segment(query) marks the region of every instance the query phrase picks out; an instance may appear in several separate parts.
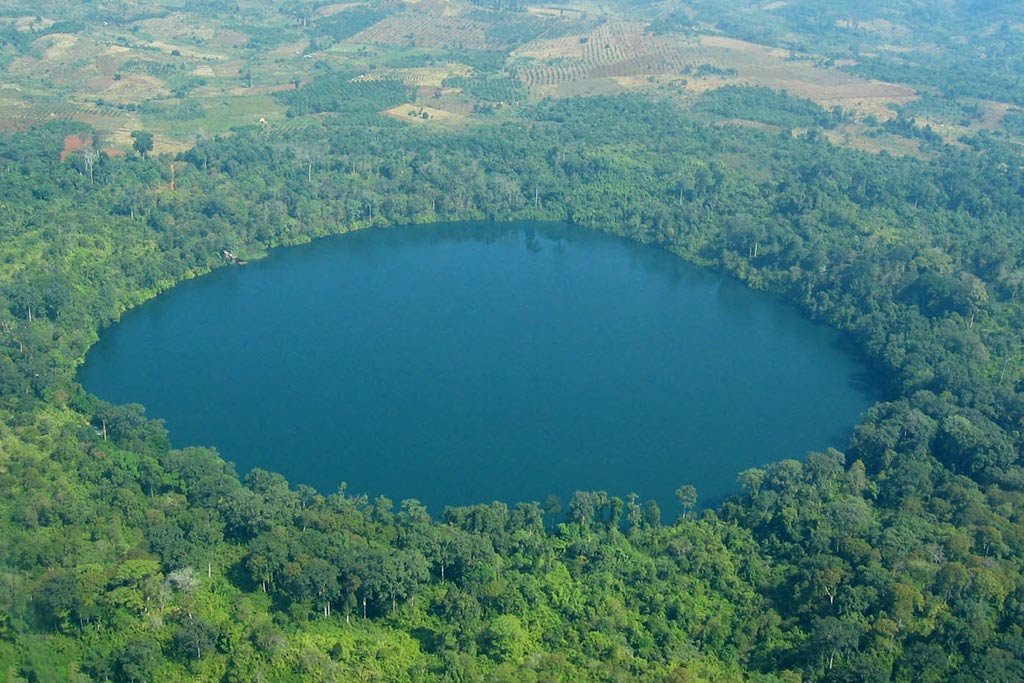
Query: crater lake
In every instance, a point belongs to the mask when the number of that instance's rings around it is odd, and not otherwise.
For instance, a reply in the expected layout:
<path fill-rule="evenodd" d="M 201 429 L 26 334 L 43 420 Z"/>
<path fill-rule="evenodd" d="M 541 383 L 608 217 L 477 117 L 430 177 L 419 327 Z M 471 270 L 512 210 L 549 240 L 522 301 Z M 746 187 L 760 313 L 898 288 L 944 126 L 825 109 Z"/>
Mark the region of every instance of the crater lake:
<path fill-rule="evenodd" d="M 657 500 L 670 520 L 679 512 L 673 493 L 681 484 L 694 484 L 704 504 L 737 490 L 736 475 L 744 469 L 834 446 L 842 449 L 858 417 L 879 397 L 863 366 L 834 330 L 808 320 L 785 302 L 684 262 L 675 255 L 602 233 L 558 224 L 461 223 L 365 230 L 274 251 L 269 258 L 187 281 L 133 311 L 102 333 L 78 375 L 85 389 L 112 403 L 142 402 L 150 417 L 164 419 L 174 446 L 213 445 L 243 473 L 258 466 L 329 494 L 345 481 L 349 492 L 423 501 L 435 516 L 447 505 L 566 499 L 577 489 Z"/>

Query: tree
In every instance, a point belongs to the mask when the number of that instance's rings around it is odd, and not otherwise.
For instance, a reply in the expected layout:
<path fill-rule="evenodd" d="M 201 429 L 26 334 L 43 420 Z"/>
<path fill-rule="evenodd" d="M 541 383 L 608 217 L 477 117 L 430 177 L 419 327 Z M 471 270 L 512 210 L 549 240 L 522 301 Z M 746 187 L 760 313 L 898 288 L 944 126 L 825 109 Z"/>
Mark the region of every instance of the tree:
<path fill-rule="evenodd" d="M 656 501 L 652 499 L 645 504 L 643 519 L 647 527 L 652 528 L 656 528 L 660 526 L 661 522 L 661 511 Z"/>
<path fill-rule="evenodd" d="M 626 510 L 626 516 L 629 533 L 634 533 L 641 528 L 643 520 L 643 511 L 638 502 L 639 496 L 636 492 L 631 492 L 627 495 Z"/>
<path fill-rule="evenodd" d="M 749 468 L 739 473 L 737 480 L 742 490 L 753 499 L 757 498 L 765 478 L 765 474 L 764 470 L 757 468 Z"/>
<path fill-rule="evenodd" d="M 189 613 L 184 615 L 173 638 L 173 642 L 179 655 L 184 659 L 192 659 L 199 660 L 212 649 L 216 642 L 217 634 L 215 628 L 201 618 Z"/>
<path fill-rule="evenodd" d="M 815 618 L 812 623 L 812 637 L 811 641 L 823 663 L 828 670 L 832 670 L 838 659 L 857 648 L 861 629 L 858 624 L 849 620 L 828 616 L 821 618 Z"/>
<path fill-rule="evenodd" d="M 91 185 L 94 181 L 94 168 L 96 163 L 99 159 L 100 154 L 98 151 L 91 149 L 87 149 L 83 152 L 82 156 Z"/>
<path fill-rule="evenodd" d="M 563 509 L 562 503 L 560 497 L 555 494 L 550 494 L 546 497 L 543 509 L 547 519 L 553 521 L 556 517 L 562 513 Z"/>
<path fill-rule="evenodd" d="M 364 598 L 377 603 L 389 601 L 391 613 L 397 610 L 397 600 L 414 597 L 417 585 L 426 581 L 429 575 L 426 560 L 418 553 L 403 551 L 385 551 L 377 549 L 368 549 L 357 559 L 355 573 L 360 577 Z"/>
<path fill-rule="evenodd" d="M 675 494 L 680 503 L 683 511 L 682 516 L 685 520 L 690 514 L 697 502 L 697 493 L 696 488 L 692 485 L 684 485 L 675 490 Z"/>
<path fill-rule="evenodd" d="M 483 636 L 486 644 L 487 653 L 499 662 L 508 662 L 517 663 L 522 660 L 529 648 L 529 640 L 528 633 L 517 616 L 509 614 L 496 617 L 484 632 Z"/>
<path fill-rule="evenodd" d="M 153 134 L 147 131 L 138 130 L 131 133 L 133 140 L 133 149 L 144 158 L 153 150 L 154 144 L 154 138 Z"/>
<path fill-rule="evenodd" d="M 845 578 L 846 572 L 839 561 L 822 557 L 808 573 L 808 583 L 815 594 L 827 597 L 829 606 L 834 605 L 840 587 Z"/>
<path fill-rule="evenodd" d="M 969 322 L 968 327 L 973 327 L 978 313 L 989 304 L 989 295 L 985 283 L 978 277 L 970 273 L 965 272 L 960 274 L 960 297 L 966 312 L 969 316 Z"/>
<path fill-rule="evenodd" d="M 159 643 L 148 637 L 140 636 L 132 639 L 116 651 L 113 658 L 114 679 L 120 683 L 147 683 L 156 680 L 155 675 L 162 662 L 162 654 Z"/>
<path fill-rule="evenodd" d="M 314 169 L 325 157 L 323 147 L 311 144 L 300 146 L 296 151 L 296 156 L 306 171 L 307 183 L 312 183 Z"/>
<path fill-rule="evenodd" d="M 1005 467 L 1013 463 L 1017 456 L 1012 443 L 1004 431 L 982 415 L 968 413 L 951 415 L 942 422 L 936 442 L 937 453 L 946 465 L 962 472 L 980 472 L 993 467 Z"/>

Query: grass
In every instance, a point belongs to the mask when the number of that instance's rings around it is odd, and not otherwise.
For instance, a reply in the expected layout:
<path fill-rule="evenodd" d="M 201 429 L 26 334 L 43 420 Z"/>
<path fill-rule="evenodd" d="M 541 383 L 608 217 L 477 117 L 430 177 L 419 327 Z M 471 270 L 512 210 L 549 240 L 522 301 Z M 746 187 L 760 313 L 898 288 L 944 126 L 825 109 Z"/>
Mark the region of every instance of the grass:
<path fill-rule="evenodd" d="M 444 125 L 461 124 L 466 122 L 467 117 L 445 110 L 424 105 L 412 104 L 403 104 L 387 110 L 383 113 L 398 120 L 416 124 L 439 124 Z"/>
<path fill-rule="evenodd" d="M 144 128 L 156 134 L 158 138 L 165 138 L 178 142 L 187 140 L 199 130 L 207 134 L 216 134 L 225 132 L 236 126 L 255 125 L 264 120 L 267 124 L 283 122 L 286 118 L 283 107 L 271 96 L 266 95 L 197 98 L 204 113 L 203 118 L 175 121 L 157 117 L 144 116 L 141 122 Z"/>

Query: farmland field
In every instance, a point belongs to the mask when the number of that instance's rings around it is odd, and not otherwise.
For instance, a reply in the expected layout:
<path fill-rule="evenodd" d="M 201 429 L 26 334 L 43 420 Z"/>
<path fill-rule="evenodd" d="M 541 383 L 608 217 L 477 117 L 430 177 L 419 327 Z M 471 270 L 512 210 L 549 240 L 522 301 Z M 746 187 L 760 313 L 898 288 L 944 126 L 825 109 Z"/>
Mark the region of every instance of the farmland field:
<path fill-rule="evenodd" d="M 130 147 L 130 131 L 143 127 L 155 133 L 158 149 L 179 149 L 201 136 L 228 132 L 234 125 L 281 125 L 286 118 L 304 114 L 282 107 L 274 95 L 309 86 L 331 72 L 353 81 L 385 81 L 405 84 L 408 103 L 482 122 L 498 106 L 506 112 L 548 97 L 600 96 L 635 90 L 690 108 L 705 93 L 726 86 L 768 87 L 848 114 L 829 135 L 836 143 L 903 154 L 918 147 L 894 130 L 878 129 L 923 94 L 935 100 L 934 90 L 863 75 L 862 60 L 938 49 L 932 44 L 914 44 L 904 27 L 878 17 L 838 16 L 829 30 L 872 37 L 859 55 L 816 52 L 813 39 L 788 46 L 782 40 L 760 42 L 741 30 L 732 34 L 699 17 L 700 12 L 651 9 L 639 17 L 583 2 L 562 6 L 527 5 L 523 11 L 495 11 L 454 0 L 396 3 L 385 6 L 356 2 L 326 4 L 299 11 L 299 4 L 278 7 L 251 0 L 232 15 L 214 15 L 201 11 L 124 12 L 124 18 L 75 33 L 47 14 L 0 17 L 13 38 L 0 53 L 5 89 L 0 92 L 0 127 L 19 130 L 52 120 L 79 121 L 96 129 L 112 146 Z M 1003 133 L 1001 119 L 1013 104 L 991 98 L 951 99 L 944 105 L 913 109 L 918 126 L 928 125 L 951 143 L 984 130 Z M 978 112 L 977 116 L 942 118 L 941 111 L 956 111 L 959 106 Z M 759 9 L 770 19 L 787 6 L 776 2 Z M 392 116 L 393 107 L 383 107 L 377 114 Z"/>
<path fill-rule="evenodd" d="M 483 22 L 461 17 L 454 17 L 423 12 L 407 11 L 387 18 L 354 36 L 351 42 L 390 45 L 409 45 L 413 46 L 455 48 L 473 50 L 487 50 L 490 46 L 486 37 L 486 31 L 489 25 Z"/>

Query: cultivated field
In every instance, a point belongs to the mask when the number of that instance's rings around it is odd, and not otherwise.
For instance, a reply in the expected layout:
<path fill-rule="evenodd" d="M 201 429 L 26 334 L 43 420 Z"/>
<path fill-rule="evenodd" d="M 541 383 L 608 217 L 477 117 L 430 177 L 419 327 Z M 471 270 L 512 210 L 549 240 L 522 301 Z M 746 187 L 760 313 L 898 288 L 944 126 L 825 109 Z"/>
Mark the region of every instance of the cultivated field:
<path fill-rule="evenodd" d="M 512 116 L 517 106 L 543 98 L 605 95 L 642 90 L 690 107 L 705 92 L 728 85 L 765 86 L 854 114 L 830 134 L 839 143 L 907 154 L 908 146 L 876 128 L 919 95 L 910 87 L 863 78 L 849 72 L 818 55 L 786 51 L 725 36 L 713 26 L 697 25 L 683 32 L 653 31 L 650 22 L 625 18 L 604 6 L 581 1 L 565 6 L 531 6 L 524 12 L 491 12 L 458 0 L 397 1 L 388 5 L 342 2 L 312 7 L 243 0 L 234 15 L 205 15 L 200 7 L 188 12 L 137 12 L 138 20 L 98 25 L 77 33 L 62 30 L 55 17 L 0 16 L 0 23 L 23 33 L 26 43 L 17 49 L 0 47 L 0 129 L 23 129 L 51 120 L 80 121 L 93 127 L 113 143 L 131 148 L 130 131 L 144 127 L 156 135 L 158 149 L 176 149 L 203 135 L 225 132 L 238 125 L 285 125 L 287 109 L 274 94 L 305 86 L 332 70 L 358 80 L 399 80 L 409 88 L 410 102 L 428 114 L 427 120 L 479 121 L 498 110 Z M 981 113 L 971 122 L 919 120 L 950 141 L 982 129 L 999 130 L 1007 104 L 985 100 L 971 100 Z M 900 41 L 904 26 L 852 16 L 837 21 L 839 29 L 881 36 L 883 43 Z M 412 119 L 405 110 L 389 110 L 380 114 Z M 345 20 L 369 22 L 344 31 Z M 187 105 L 189 116 L 172 115 Z"/>
<path fill-rule="evenodd" d="M 834 68 L 820 67 L 805 59 L 791 59 L 788 52 L 743 41 L 716 36 L 703 36 L 695 40 L 674 36 L 656 36 L 647 32 L 644 24 L 637 22 L 609 22 L 589 34 L 531 41 L 512 53 L 513 59 L 520 58 L 515 73 L 526 86 L 552 92 L 576 93 L 567 88 L 548 88 L 566 83 L 610 79 L 625 88 L 651 88 L 686 78 L 688 91 L 696 94 L 728 84 L 762 85 L 812 100 L 828 108 L 838 106 L 864 114 L 891 116 L 886 104 L 904 102 L 917 96 L 911 88 L 864 79 Z"/>
<path fill-rule="evenodd" d="M 401 46 L 414 46 L 432 48 L 452 48 L 472 50 L 482 50 L 493 49 L 486 36 L 490 24 L 462 17 L 415 11 L 407 11 L 386 18 L 353 37 L 349 42 Z"/>

